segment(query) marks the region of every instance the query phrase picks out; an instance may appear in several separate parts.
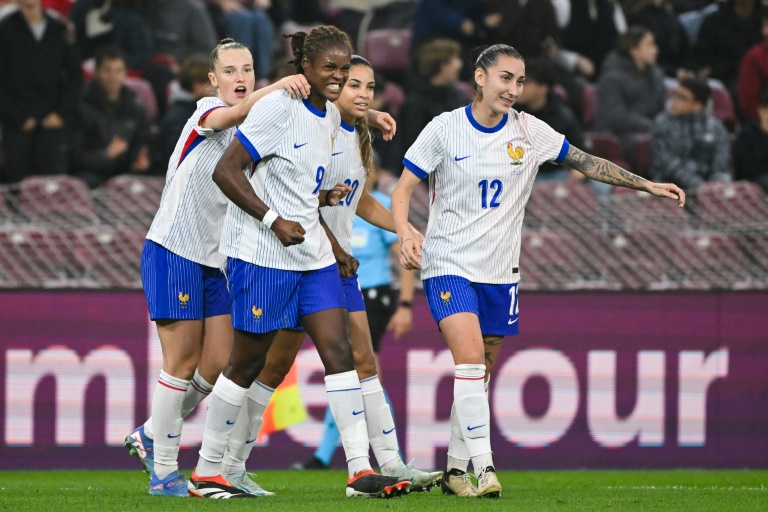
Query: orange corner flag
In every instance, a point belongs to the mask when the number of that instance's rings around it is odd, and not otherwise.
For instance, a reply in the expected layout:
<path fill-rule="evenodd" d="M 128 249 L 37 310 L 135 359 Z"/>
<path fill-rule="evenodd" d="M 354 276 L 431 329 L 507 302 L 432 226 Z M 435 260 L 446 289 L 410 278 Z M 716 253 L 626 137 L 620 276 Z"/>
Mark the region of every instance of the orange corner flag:
<path fill-rule="evenodd" d="M 307 417 L 307 413 L 302 401 L 298 385 L 297 370 L 295 361 L 281 385 L 276 389 L 264 413 L 264 420 L 259 434 L 259 438 L 265 435 L 278 431 L 283 430 L 291 426 L 305 421 Z"/>

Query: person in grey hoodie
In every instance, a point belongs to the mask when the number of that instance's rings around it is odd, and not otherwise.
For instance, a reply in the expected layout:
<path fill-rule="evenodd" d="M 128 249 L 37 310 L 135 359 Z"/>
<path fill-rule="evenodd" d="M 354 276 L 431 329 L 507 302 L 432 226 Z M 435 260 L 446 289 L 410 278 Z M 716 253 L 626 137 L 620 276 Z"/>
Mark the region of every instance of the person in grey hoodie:
<path fill-rule="evenodd" d="M 626 153 L 631 153 L 631 140 L 633 135 L 650 133 L 655 116 L 664 110 L 666 95 L 663 72 L 656 62 L 658 51 L 653 34 L 650 30 L 642 27 L 632 26 L 619 37 L 616 50 L 606 57 L 597 83 L 593 131 L 609 132 L 620 138 Z"/>

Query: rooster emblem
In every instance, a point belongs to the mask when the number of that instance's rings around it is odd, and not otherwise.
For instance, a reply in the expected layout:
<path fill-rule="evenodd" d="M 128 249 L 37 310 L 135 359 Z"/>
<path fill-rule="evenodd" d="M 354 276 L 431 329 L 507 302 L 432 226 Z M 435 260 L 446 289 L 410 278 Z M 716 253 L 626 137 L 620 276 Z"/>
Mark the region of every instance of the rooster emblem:
<path fill-rule="evenodd" d="M 444 292 L 440 292 L 440 296 L 444 303 L 445 304 L 447 305 L 450 301 L 451 296 L 451 292 L 450 291 L 446 291 Z"/>
<path fill-rule="evenodd" d="M 524 152 L 523 148 L 519 146 L 515 148 L 512 143 L 507 143 L 507 151 L 512 160 L 512 165 L 521 165 Z"/>
<path fill-rule="evenodd" d="M 180 302 L 180 306 L 185 308 L 188 304 L 189 298 L 189 294 L 184 294 L 181 290 L 178 294 L 178 297 Z"/>
<path fill-rule="evenodd" d="M 261 317 L 263 313 L 261 308 L 257 308 L 254 304 L 254 306 L 252 306 L 252 311 L 254 318 L 254 320 L 259 321 L 261 320 Z"/>

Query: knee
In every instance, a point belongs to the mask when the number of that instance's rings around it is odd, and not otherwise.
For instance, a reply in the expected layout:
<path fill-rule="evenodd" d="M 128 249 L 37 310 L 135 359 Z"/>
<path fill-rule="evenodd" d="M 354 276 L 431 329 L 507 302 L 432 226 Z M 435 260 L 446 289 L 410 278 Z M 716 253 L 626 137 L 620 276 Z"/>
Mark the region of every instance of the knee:
<path fill-rule="evenodd" d="M 276 389 L 283 381 L 285 377 L 290 370 L 292 364 L 287 364 L 283 362 L 272 362 L 270 361 L 261 371 L 258 375 L 257 380 L 263 384 L 274 389 Z"/>
<path fill-rule="evenodd" d="M 171 359 L 163 362 L 163 370 L 174 377 L 186 380 L 191 380 L 198 365 L 198 357 L 195 355 L 187 355 Z"/>
<path fill-rule="evenodd" d="M 355 369 L 351 345 L 346 339 L 342 338 L 334 344 L 328 344 L 321 355 L 321 358 L 325 366 L 326 374 L 333 374 L 347 372 Z"/>
<path fill-rule="evenodd" d="M 354 362 L 354 366 L 358 374 L 361 379 L 371 377 L 377 374 L 377 368 L 375 356 L 371 351 L 353 351 Z"/>

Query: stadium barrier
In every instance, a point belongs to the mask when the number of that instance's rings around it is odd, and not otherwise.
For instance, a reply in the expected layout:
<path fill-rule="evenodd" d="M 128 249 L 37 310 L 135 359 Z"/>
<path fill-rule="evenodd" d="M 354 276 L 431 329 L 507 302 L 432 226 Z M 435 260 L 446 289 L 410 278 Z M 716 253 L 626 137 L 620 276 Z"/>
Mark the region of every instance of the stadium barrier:
<path fill-rule="evenodd" d="M 499 469 L 718 467 L 722 468 L 768 468 L 767 432 L 768 354 L 768 293 L 762 292 L 594 292 L 521 294 L 521 336 L 508 339 L 496 365 L 490 388 L 493 447 Z M 0 469 L 107 468 L 137 468 L 138 464 L 122 446 L 124 437 L 145 418 L 161 362 L 159 343 L 141 292 L 73 291 L 2 291 L 0 321 Z M 421 467 L 440 467 L 445 461 L 454 367 L 422 295 L 417 295 L 414 305 L 414 330 L 399 342 L 385 337 L 381 358 L 382 380 L 395 406 L 396 427 L 405 456 Z M 285 468 L 308 457 L 320 437 L 325 401 L 321 364 L 315 350 L 307 344 L 299 357 L 298 376 L 302 398 L 310 413 L 310 420 L 264 438 L 251 457 L 250 468 Z M 203 403 L 187 420 L 182 437 L 181 467 L 192 467 L 202 435 L 205 407 Z M 343 462 L 340 449 L 334 463 Z"/>

